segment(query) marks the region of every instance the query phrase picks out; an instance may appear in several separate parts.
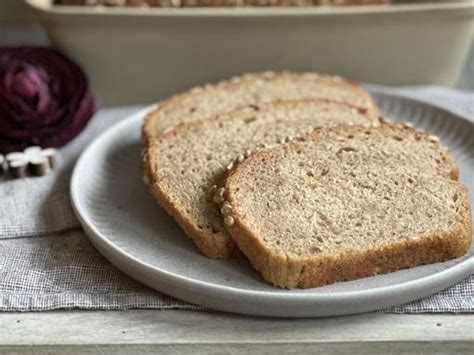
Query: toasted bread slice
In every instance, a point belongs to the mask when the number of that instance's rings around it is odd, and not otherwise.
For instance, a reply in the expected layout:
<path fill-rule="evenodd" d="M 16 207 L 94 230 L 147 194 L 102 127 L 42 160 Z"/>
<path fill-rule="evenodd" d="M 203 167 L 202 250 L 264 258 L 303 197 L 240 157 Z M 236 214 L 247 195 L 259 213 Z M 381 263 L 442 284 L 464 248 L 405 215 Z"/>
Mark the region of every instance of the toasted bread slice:
<path fill-rule="evenodd" d="M 269 144 L 277 144 L 289 136 L 295 136 L 317 127 L 341 124 L 379 124 L 378 115 L 371 114 L 364 109 L 342 103 L 323 100 L 307 100 L 270 103 L 241 108 L 232 112 L 197 122 L 186 124 L 152 141 L 144 152 L 143 163 L 145 179 L 149 183 L 151 191 L 159 202 L 178 222 L 204 255 L 213 258 L 225 258 L 231 255 L 235 244 L 224 229 L 219 211 L 211 200 L 215 179 L 228 169 L 236 159 L 241 160 L 250 153 Z"/>
<path fill-rule="evenodd" d="M 311 73 L 298 73 L 284 72 L 280 73 L 264 72 L 265 73 L 248 74 L 212 85 L 194 88 L 160 103 L 159 107 L 147 116 L 142 127 L 142 133 L 146 143 L 150 139 L 159 135 L 181 124 L 195 121 L 199 119 L 223 113 L 246 105 L 279 100 L 318 99 L 329 99 L 354 105 L 367 110 L 371 115 L 379 113 L 370 94 L 357 84 L 349 82 L 338 77 Z"/>
<path fill-rule="evenodd" d="M 469 249 L 472 234 L 471 217 L 466 189 L 457 179 L 458 173 L 455 163 L 446 150 L 441 148 L 436 137 L 421 133 L 407 127 L 384 124 L 377 127 L 343 126 L 321 129 L 301 139 L 253 155 L 231 170 L 223 184 L 225 188 L 223 209 L 227 230 L 253 266 L 271 284 L 285 288 L 307 288 L 389 272 L 418 265 L 437 262 L 461 256 Z"/>

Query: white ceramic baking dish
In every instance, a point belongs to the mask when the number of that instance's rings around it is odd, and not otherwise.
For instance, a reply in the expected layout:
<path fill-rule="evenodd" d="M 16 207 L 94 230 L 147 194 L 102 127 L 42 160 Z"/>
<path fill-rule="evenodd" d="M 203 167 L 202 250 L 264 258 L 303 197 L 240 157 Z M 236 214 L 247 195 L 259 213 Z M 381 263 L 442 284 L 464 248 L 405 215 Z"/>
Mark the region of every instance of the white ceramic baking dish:
<path fill-rule="evenodd" d="M 336 73 L 360 81 L 385 84 L 426 84 L 453 85 L 460 71 L 471 43 L 474 19 L 474 1 L 453 1 L 373 6 L 294 8 L 227 8 L 173 9 L 107 8 L 54 6 L 50 0 L 28 0 L 47 30 L 53 45 L 79 62 L 85 69 L 95 90 L 101 97 L 104 104 L 128 104 L 154 101 L 193 85 L 216 80 L 249 71 L 290 69 Z"/>

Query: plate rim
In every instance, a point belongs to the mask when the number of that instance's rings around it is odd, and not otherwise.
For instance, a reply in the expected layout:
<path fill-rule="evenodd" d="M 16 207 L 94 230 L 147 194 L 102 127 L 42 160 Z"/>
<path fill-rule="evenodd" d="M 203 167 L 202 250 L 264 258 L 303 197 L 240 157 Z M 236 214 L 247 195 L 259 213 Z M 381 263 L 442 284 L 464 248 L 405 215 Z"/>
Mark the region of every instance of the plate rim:
<path fill-rule="evenodd" d="M 410 300 L 418 299 L 434 293 L 462 279 L 474 273 L 474 255 L 456 264 L 438 272 L 394 285 L 388 285 L 367 289 L 329 293 L 291 293 L 291 290 L 284 290 L 266 291 L 245 289 L 199 280 L 171 272 L 148 263 L 118 247 L 99 231 L 90 219 L 80 201 L 79 181 L 81 168 L 86 165 L 87 158 L 100 146 L 123 127 L 131 124 L 158 106 L 156 103 L 142 109 L 107 129 L 92 141 L 81 154 L 74 167 L 70 187 L 71 203 L 74 211 L 90 240 L 104 256 L 123 272 L 135 279 L 138 277 L 119 265 L 124 260 L 131 262 L 151 273 L 157 278 L 165 282 L 177 283 L 179 287 L 183 286 L 200 292 L 205 295 L 218 293 L 218 298 L 237 297 L 244 302 L 248 297 L 260 299 L 270 303 L 279 303 L 284 302 L 286 306 L 297 307 L 300 302 L 310 303 L 315 305 L 321 303 L 336 303 L 342 300 L 348 303 L 359 303 L 362 297 L 368 299 L 381 301 L 389 296 L 401 295 L 406 291 L 419 293 L 423 292 L 422 296 Z M 390 92 L 390 90 L 374 85 L 366 86 L 372 94 L 380 94 L 427 105 L 444 111 L 474 126 L 474 123 L 461 113 L 427 101 L 402 94 Z M 282 314 L 275 314 L 239 311 L 232 307 L 212 306 L 212 300 L 206 305 L 212 308 L 237 313 L 255 314 L 267 316 L 282 316 Z M 193 301 L 175 293 L 168 289 L 166 291 L 148 283 L 148 286 L 177 298 L 193 303 Z M 338 314 L 352 314 L 380 308 L 375 307 L 368 310 L 343 312 Z M 301 317 L 301 314 L 293 315 L 283 312 L 283 316 L 290 317 Z M 433 282 L 442 286 L 437 289 L 432 287 Z M 102 252 L 101 248 L 106 248 L 108 252 Z M 313 317 L 318 316 L 310 313 L 308 316 Z M 427 288 L 431 289 L 427 292 L 422 291 Z M 392 302 L 391 306 L 398 304 Z"/>

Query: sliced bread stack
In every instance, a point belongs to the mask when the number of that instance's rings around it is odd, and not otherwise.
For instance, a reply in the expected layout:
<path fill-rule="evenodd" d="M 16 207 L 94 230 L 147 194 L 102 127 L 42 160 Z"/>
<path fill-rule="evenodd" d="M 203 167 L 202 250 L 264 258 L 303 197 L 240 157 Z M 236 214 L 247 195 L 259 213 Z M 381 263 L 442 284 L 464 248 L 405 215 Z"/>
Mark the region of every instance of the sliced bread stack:
<path fill-rule="evenodd" d="M 268 282 L 283 288 L 313 287 L 456 257 L 468 251 L 472 231 L 466 189 L 457 181 L 458 171 L 455 162 L 435 137 L 403 125 L 393 125 L 379 119 L 379 112 L 370 95 L 360 87 L 339 78 L 316 74 L 262 73 L 247 75 L 180 94 L 164 102 L 146 118 L 142 130 L 145 141 L 143 159 L 144 179 L 157 200 L 175 219 L 204 255 L 211 258 L 229 258 L 238 247 Z"/>
<path fill-rule="evenodd" d="M 225 258 L 230 256 L 235 245 L 224 227 L 219 210 L 214 202 L 219 202 L 219 197 L 215 197 L 217 179 L 227 170 L 257 150 L 281 143 L 320 127 L 342 124 L 370 125 L 379 123 L 378 116 L 369 114 L 366 110 L 342 103 L 324 100 L 304 100 L 269 103 L 249 106 L 224 114 L 182 126 L 151 141 L 143 154 L 146 179 L 153 194 L 160 203 L 177 221 L 203 254 L 211 258 Z"/>

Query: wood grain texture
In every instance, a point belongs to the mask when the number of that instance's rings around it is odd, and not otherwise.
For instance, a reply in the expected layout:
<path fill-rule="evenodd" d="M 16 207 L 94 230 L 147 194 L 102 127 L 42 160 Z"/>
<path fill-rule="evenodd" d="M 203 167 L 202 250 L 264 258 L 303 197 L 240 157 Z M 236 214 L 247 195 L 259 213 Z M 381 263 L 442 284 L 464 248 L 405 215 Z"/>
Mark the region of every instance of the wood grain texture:
<path fill-rule="evenodd" d="M 35 353 L 39 354 L 64 353 L 104 353 L 125 354 L 133 352 L 146 353 L 156 352 L 209 354 L 220 353 L 297 353 L 311 351 L 372 354 L 381 353 L 468 353 L 474 346 L 474 315 L 412 315 L 374 314 L 318 319 L 302 319 L 294 320 L 248 317 L 229 314 L 180 311 L 133 310 L 120 312 L 116 311 L 65 311 L 34 313 L 5 313 L 0 315 L 0 353 Z"/>

